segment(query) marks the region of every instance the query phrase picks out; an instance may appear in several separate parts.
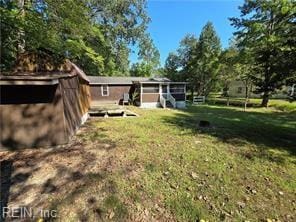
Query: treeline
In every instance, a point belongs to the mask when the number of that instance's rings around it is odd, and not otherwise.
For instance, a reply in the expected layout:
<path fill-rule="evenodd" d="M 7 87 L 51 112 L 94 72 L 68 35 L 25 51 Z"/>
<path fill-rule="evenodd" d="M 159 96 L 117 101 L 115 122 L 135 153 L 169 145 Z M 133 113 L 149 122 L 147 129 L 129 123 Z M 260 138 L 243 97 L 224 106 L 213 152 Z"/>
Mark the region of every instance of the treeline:
<path fill-rule="evenodd" d="M 220 40 L 211 22 L 208 22 L 203 28 L 199 37 L 192 35 L 187 35 L 181 40 L 180 45 L 177 51 L 170 53 L 165 63 L 164 72 L 167 77 L 177 81 L 187 81 L 192 94 L 202 95 L 207 96 L 211 92 L 217 91 L 223 89 L 223 94 L 227 96 L 229 85 L 232 80 L 239 80 L 243 81 L 248 92 L 248 88 L 252 83 L 255 87 L 254 91 L 257 93 L 262 93 L 262 106 L 267 106 L 270 96 L 284 85 L 291 85 L 296 82 L 296 2 L 293 0 L 247 0 L 240 8 L 241 16 L 238 18 L 230 18 L 231 23 L 237 30 L 234 34 L 232 41 L 228 49 L 221 49 Z"/>
<path fill-rule="evenodd" d="M 147 31 L 147 27 L 150 20 L 146 11 L 146 0 L 118 0 L 114 1 L 94 0 L 0 0 L 1 24 L 1 71 L 7 71 L 11 70 L 16 60 L 21 53 L 30 52 L 49 55 L 57 61 L 61 59 L 68 58 L 77 64 L 89 75 L 121 76 L 127 75 L 138 76 L 165 75 L 173 80 L 182 81 L 187 81 L 192 94 L 205 95 L 223 89 L 226 96 L 230 82 L 235 79 L 243 80 L 247 88 L 250 84 L 255 85 L 255 91 L 263 95 L 262 105 L 267 106 L 268 100 L 273 93 L 284 85 L 294 84 L 296 80 L 295 74 L 296 66 L 296 2 L 292 0 L 248 0 L 239 8 L 242 15 L 238 18 L 230 18 L 231 23 L 237 30 L 228 49 L 222 49 L 220 40 L 211 22 L 207 23 L 202 30 L 200 36 L 188 35 L 181 40 L 179 49 L 175 52 L 169 54 L 163 69 L 159 69 L 159 53 Z M 139 62 L 130 66 L 129 60 L 132 45 L 137 47 Z"/>
<path fill-rule="evenodd" d="M 159 52 L 155 47 L 152 40 L 146 30 L 150 19 L 147 14 L 146 9 L 146 0 L 118 0 L 114 1 L 96 0 L 0 0 L 1 24 L 1 71 L 6 71 L 11 70 L 19 54 L 25 52 L 32 52 L 38 54 L 48 54 L 56 60 L 68 58 L 79 65 L 88 75 L 129 75 L 129 60 L 130 46 L 134 45 L 138 45 L 139 51 L 138 55 L 140 63 L 137 65 L 143 67 L 148 67 L 150 73 L 159 63 Z"/>

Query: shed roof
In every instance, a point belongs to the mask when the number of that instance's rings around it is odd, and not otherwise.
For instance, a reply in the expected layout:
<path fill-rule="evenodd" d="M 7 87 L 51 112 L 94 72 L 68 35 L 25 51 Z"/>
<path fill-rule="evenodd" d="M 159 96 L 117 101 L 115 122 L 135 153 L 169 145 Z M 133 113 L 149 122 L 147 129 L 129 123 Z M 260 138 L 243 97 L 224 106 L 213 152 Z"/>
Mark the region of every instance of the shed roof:
<path fill-rule="evenodd" d="M 78 67 L 73 63 L 68 60 L 66 63 L 69 69 L 60 71 L 44 71 L 34 72 L 22 71 L 18 71 L 7 73 L 1 73 L 0 78 L 0 85 L 49 85 L 56 84 L 58 83 L 58 79 L 63 78 L 72 77 L 78 75 L 79 77 L 87 82 L 89 82 L 89 81 L 85 73 Z"/>
<path fill-rule="evenodd" d="M 122 85 L 131 85 L 135 82 L 155 83 L 162 82 L 169 82 L 171 81 L 167 78 L 158 78 L 140 77 L 115 77 L 97 76 L 88 76 L 89 81 L 90 79 L 90 84 L 93 85 L 105 84 Z"/>

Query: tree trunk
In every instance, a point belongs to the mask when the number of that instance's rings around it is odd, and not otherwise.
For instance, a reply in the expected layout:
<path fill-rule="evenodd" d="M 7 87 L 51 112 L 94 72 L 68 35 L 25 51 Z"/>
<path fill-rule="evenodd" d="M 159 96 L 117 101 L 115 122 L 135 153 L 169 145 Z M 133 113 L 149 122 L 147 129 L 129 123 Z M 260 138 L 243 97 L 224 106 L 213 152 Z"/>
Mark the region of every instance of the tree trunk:
<path fill-rule="evenodd" d="M 194 87 L 192 85 L 191 92 L 191 98 L 193 104 L 194 101 Z"/>
<path fill-rule="evenodd" d="M 262 107 L 266 107 L 267 108 L 268 107 L 269 97 L 269 93 L 268 92 L 264 92 L 261 104 Z"/>
<path fill-rule="evenodd" d="M 249 95 L 248 82 L 246 85 L 245 91 L 246 89 L 245 98 L 244 107 L 244 111 L 246 111 L 249 97 Z"/>
<path fill-rule="evenodd" d="M 24 30 L 21 27 L 20 30 L 18 32 L 17 37 L 18 35 L 17 50 L 18 56 L 24 52 L 25 50 Z M 25 4 L 25 0 L 18 0 L 18 2 L 17 2 L 20 12 L 20 16 L 23 18 L 25 16 L 25 12 L 24 8 Z"/>

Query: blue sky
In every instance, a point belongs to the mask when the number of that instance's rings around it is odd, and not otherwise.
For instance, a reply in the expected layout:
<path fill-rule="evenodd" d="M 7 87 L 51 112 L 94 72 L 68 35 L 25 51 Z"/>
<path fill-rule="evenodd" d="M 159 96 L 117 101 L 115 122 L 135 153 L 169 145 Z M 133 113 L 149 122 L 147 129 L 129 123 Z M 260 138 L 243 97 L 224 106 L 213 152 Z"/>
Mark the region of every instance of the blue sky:
<path fill-rule="evenodd" d="M 148 14 L 152 21 L 149 25 L 148 31 L 151 35 L 156 46 L 160 52 L 161 59 L 161 63 L 163 66 L 169 52 L 175 51 L 178 48 L 180 40 L 188 33 L 199 36 L 201 30 L 208 20 L 214 24 L 215 29 L 219 36 L 223 47 L 227 47 L 232 34 L 235 30 L 230 24 L 228 18 L 233 16 L 237 17 L 240 14 L 238 6 L 243 4 L 243 0 L 174 0 L 148 0 Z M 137 55 L 133 53 L 130 57 L 131 63 L 137 62 Z"/>

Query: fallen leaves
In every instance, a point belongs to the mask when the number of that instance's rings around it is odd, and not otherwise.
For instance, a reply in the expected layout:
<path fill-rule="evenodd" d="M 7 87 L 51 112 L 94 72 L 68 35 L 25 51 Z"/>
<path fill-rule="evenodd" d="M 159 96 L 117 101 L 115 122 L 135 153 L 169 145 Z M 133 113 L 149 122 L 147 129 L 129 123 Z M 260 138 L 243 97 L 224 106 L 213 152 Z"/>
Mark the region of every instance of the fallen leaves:
<path fill-rule="evenodd" d="M 254 194 L 254 195 L 257 194 L 257 191 L 253 188 L 251 186 L 247 186 L 246 189 L 247 189 L 247 193 Z"/>
<path fill-rule="evenodd" d="M 194 172 L 191 172 L 190 176 L 191 174 L 191 176 L 194 180 L 197 179 L 198 179 L 198 175 Z"/>
<path fill-rule="evenodd" d="M 111 211 L 110 215 L 109 213 L 109 219 L 112 219 L 115 215 L 114 211 Z"/>
<path fill-rule="evenodd" d="M 246 204 L 245 202 L 239 201 L 237 203 L 238 207 L 242 209 L 245 208 Z"/>

